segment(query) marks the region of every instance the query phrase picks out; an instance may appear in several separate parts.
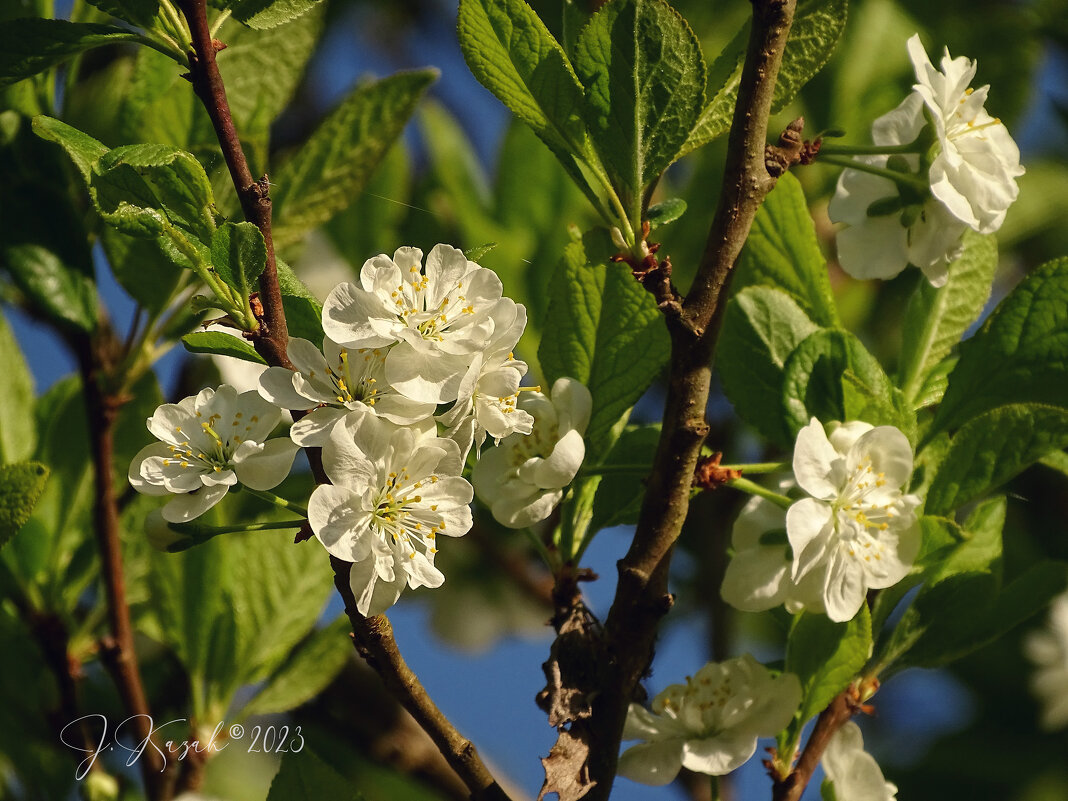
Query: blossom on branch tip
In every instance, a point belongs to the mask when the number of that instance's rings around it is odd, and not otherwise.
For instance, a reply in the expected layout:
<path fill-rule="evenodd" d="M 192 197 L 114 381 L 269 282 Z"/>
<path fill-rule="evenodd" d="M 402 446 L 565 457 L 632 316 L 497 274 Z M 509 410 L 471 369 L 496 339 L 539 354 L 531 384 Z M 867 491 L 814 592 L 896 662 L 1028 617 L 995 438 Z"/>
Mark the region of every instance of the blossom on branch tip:
<path fill-rule="evenodd" d="M 495 519 L 509 528 L 524 528 L 546 518 L 563 498 L 564 490 L 576 476 L 585 456 L 584 434 L 590 418 L 593 401 L 589 390 L 575 379 L 562 377 L 554 383 L 549 396 L 535 391 L 521 393 L 516 407 L 534 418 L 530 435 L 515 433 L 503 439 L 498 446 L 481 456 L 472 473 L 472 481 L 479 498 L 489 506 Z"/>
<path fill-rule="evenodd" d="M 886 782 L 880 767 L 872 756 L 864 750 L 862 734 L 859 725 L 848 720 L 831 738 L 821 760 L 827 779 L 834 784 L 834 797 L 840 801 L 894 801 L 898 788 L 890 782 Z"/>
<path fill-rule="evenodd" d="M 353 412 L 332 428 L 323 450 L 323 468 L 333 484 L 317 486 L 311 497 L 308 509 L 310 528 L 331 555 L 351 563 L 350 584 L 359 612 L 366 616 L 380 614 L 395 603 L 405 587 L 439 587 L 446 578 L 434 565 L 437 535 L 460 537 L 473 525 L 469 504 L 473 496 L 471 485 L 459 475 L 463 466 L 457 444 L 451 440 L 423 434 L 412 428 L 399 428 L 368 412 Z"/>
<path fill-rule="evenodd" d="M 479 353 L 494 336 L 496 320 L 507 319 L 515 303 L 502 295 L 502 283 L 494 272 L 468 260 L 460 250 L 440 243 L 432 249 L 422 267 L 422 250 L 410 247 L 399 248 L 391 258 L 383 254 L 366 261 L 361 270 L 359 284 L 345 282 L 334 288 L 324 303 L 322 321 L 327 337 L 350 349 L 390 347 L 385 360 L 385 374 L 390 386 L 411 399 L 435 404 L 454 401 L 474 354 Z"/>
<path fill-rule="evenodd" d="M 915 510 L 921 499 L 902 490 L 910 480 L 914 463 L 911 446 L 902 432 L 891 426 L 874 427 L 861 421 L 836 425 L 829 437 L 820 422 L 814 417 L 798 434 L 793 457 L 793 470 L 798 486 L 810 496 L 792 504 L 786 514 L 786 532 L 793 554 L 791 580 L 799 585 L 807 579 L 820 586 L 828 618 L 837 622 L 850 620 L 863 605 L 867 591 L 895 585 L 909 572 L 919 550 L 921 535 Z"/>
<path fill-rule="evenodd" d="M 206 389 L 175 404 L 163 404 L 147 421 L 148 429 L 161 441 L 147 446 L 136 455 L 129 468 L 129 481 L 136 491 L 150 495 L 177 495 L 161 509 L 163 518 L 172 523 L 188 522 L 220 502 L 230 487 L 240 483 L 258 491 L 276 487 L 289 473 L 297 447 L 288 437 L 266 439 L 279 421 L 282 412 L 253 390 L 239 394 L 232 386 L 224 384 L 216 390 Z"/>
<path fill-rule="evenodd" d="M 1043 729 L 1051 732 L 1068 726 L 1068 592 L 1055 598 L 1052 602 L 1046 627 L 1042 630 L 1031 633 L 1024 643 L 1026 656 L 1037 666 L 1031 681 L 1031 689 L 1041 704 L 1040 722 Z"/>
<path fill-rule="evenodd" d="M 951 58 L 947 48 L 938 71 L 930 62 L 916 34 L 907 44 L 917 79 L 912 92 L 897 108 L 874 121 L 871 138 L 879 147 L 917 145 L 915 154 L 858 156 L 857 162 L 902 175 L 899 180 L 851 168 L 843 171 L 827 212 L 833 221 L 849 224 L 838 236 L 839 261 L 845 271 L 858 278 L 892 278 L 911 262 L 920 268 L 935 287 L 945 284 L 948 266 L 959 254 L 961 236 L 968 229 L 990 234 L 1000 228 L 1007 210 L 1019 194 L 1015 178 L 1023 174 L 1017 146 L 1002 123 L 984 109 L 989 86 L 973 90 L 968 86 L 976 72 L 976 62 L 963 57 Z"/>
<path fill-rule="evenodd" d="M 645 742 L 629 747 L 619 758 L 619 773 L 632 780 L 651 785 L 665 785 L 675 778 L 682 767 L 704 774 L 723 775 L 740 767 L 755 754 L 758 737 L 775 735 L 790 723 L 801 700 L 801 687 L 797 676 L 788 672 L 775 677 L 762 665 L 747 654 L 721 663 L 708 663 L 682 684 L 672 684 L 655 697 L 649 710 L 633 702 L 629 708 L 623 734 L 623 740 L 639 739 Z"/>
<path fill-rule="evenodd" d="M 289 436 L 301 447 L 320 447 L 324 445 L 333 426 L 349 412 L 356 410 L 369 411 L 397 425 L 408 425 L 431 418 L 437 405 L 408 398 L 394 390 L 385 379 L 386 348 L 348 350 L 325 337 L 322 352 L 310 341 L 299 338 L 289 338 L 287 354 L 295 369 L 291 370 L 281 367 L 269 367 L 259 378 L 259 393 L 271 403 L 284 409 L 313 410 L 293 425 Z"/>

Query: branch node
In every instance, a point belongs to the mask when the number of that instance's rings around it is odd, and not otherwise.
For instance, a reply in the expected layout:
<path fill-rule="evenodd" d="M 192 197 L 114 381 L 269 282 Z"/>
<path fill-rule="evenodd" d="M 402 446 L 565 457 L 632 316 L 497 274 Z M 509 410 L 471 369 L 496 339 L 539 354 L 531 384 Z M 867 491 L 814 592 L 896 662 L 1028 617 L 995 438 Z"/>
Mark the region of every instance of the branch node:
<path fill-rule="evenodd" d="M 712 491 L 732 480 L 742 476 L 741 470 L 720 467 L 722 453 L 717 452 L 709 456 L 703 456 L 699 458 L 695 471 L 693 485 L 705 491 Z"/>
<path fill-rule="evenodd" d="M 772 179 L 777 179 L 794 165 L 801 161 L 801 155 L 806 146 L 800 135 L 804 125 L 804 119 L 800 117 L 790 123 L 780 136 L 776 145 L 765 147 L 765 166 Z"/>

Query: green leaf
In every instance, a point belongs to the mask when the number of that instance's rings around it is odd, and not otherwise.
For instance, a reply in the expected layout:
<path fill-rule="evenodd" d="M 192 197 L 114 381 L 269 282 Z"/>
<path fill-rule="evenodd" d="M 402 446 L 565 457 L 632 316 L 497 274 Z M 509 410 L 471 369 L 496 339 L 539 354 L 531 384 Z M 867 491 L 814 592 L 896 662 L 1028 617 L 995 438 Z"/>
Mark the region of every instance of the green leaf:
<path fill-rule="evenodd" d="M 522 0 L 461 0 L 458 13 L 458 35 L 464 58 L 475 77 L 533 130 L 554 152 L 581 153 L 586 136 L 580 114 L 584 104 L 583 89 L 565 53 L 534 11 Z"/>
<path fill-rule="evenodd" d="M 266 244 L 263 235 L 254 224 L 247 222 L 234 223 L 226 222 L 216 230 L 211 241 L 211 254 L 212 264 L 222 280 L 242 297 L 249 297 L 258 278 L 265 268 L 267 256 Z"/>
<path fill-rule="evenodd" d="M 132 237 L 106 225 L 102 230 L 100 240 L 113 274 L 120 285 L 129 293 L 131 297 L 152 313 L 163 310 L 174 293 L 179 281 L 189 275 L 183 271 L 184 264 L 177 263 L 169 257 L 159 241 Z"/>
<path fill-rule="evenodd" d="M 931 431 L 951 430 L 996 407 L 1008 404 L 1029 403 L 1068 407 L 1068 257 L 1046 263 L 1032 272 L 1004 299 L 978 332 L 961 346 L 959 362 L 949 378 L 949 384 Z"/>
<path fill-rule="evenodd" d="M 88 185 L 90 180 L 92 164 L 109 150 L 105 145 L 92 137 L 59 120 L 42 115 L 34 118 L 32 124 L 33 130 L 39 137 L 56 143 L 63 147 Z"/>
<path fill-rule="evenodd" d="M 437 70 L 422 70 L 398 74 L 357 88 L 329 115 L 300 149 L 278 169 L 273 177 L 276 188 L 272 195 L 275 212 L 275 244 L 280 248 L 298 241 L 310 230 L 327 221 L 335 214 L 350 205 L 399 135 L 423 93 L 438 75 Z"/>
<path fill-rule="evenodd" d="M 167 145 L 139 144 L 118 147 L 99 157 L 91 168 L 90 185 L 98 209 L 107 221 L 126 233 L 134 235 L 160 235 L 165 229 L 164 219 L 190 233 L 203 243 L 210 243 L 215 229 L 213 213 L 214 199 L 210 181 L 198 160 L 189 153 Z"/>
<path fill-rule="evenodd" d="M 657 425 L 626 428 L 605 457 L 601 467 L 638 466 L 636 470 L 619 473 L 610 472 L 603 476 L 596 490 L 588 536 L 610 526 L 636 524 L 645 492 L 645 483 L 651 468 L 660 436 L 661 426 Z"/>
<path fill-rule="evenodd" d="M 24 461 L 34 453 L 36 441 L 36 426 L 34 416 L 35 401 L 34 382 L 18 343 L 4 316 L 0 313 L 0 371 L 5 379 L 0 382 L 0 462 L 7 464 Z"/>
<path fill-rule="evenodd" d="M 15 284 L 25 294 L 36 311 L 64 329 L 91 333 L 97 326 L 97 295 L 91 256 L 81 214 L 62 191 L 42 183 L 18 181 L 4 184 L 0 189 L 0 203 L 4 207 L 5 223 L 0 235 L 0 264 L 11 276 Z"/>
<path fill-rule="evenodd" d="M 1043 465 L 1068 477 L 1068 453 L 1061 451 L 1055 451 L 1048 454 L 1038 461 Z"/>
<path fill-rule="evenodd" d="M 347 780 L 320 759 L 311 750 L 303 749 L 299 751 L 290 751 L 283 756 L 279 770 L 271 785 L 267 801 L 321 801 L 326 798 L 335 801 L 362 801 L 362 797 Z"/>
<path fill-rule="evenodd" d="M 593 413 L 586 433 L 588 462 L 594 465 L 611 443 L 614 428 L 667 363 L 670 349 L 668 336 L 654 301 L 624 266 L 610 263 L 609 256 L 616 251 L 604 231 L 595 231 L 568 246 L 553 278 L 544 334 L 538 352 L 545 377 L 550 384 L 563 375 L 575 378 L 588 387 L 593 398 Z"/>
<path fill-rule="evenodd" d="M 276 260 L 276 266 L 288 328 L 291 336 L 307 339 L 321 348 L 324 336 L 321 320 L 322 312 L 321 304 L 287 264 L 280 260 Z"/>
<path fill-rule="evenodd" d="M 266 365 L 266 362 L 247 341 L 240 337 L 216 331 L 202 331 L 188 334 L 182 337 L 182 343 L 188 351 L 195 353 L 215 354 L 227 356 L 258 364 Z"/>
<path fill-rule="evenodd" d="M 302 16 L 319 4 L 322 0 L 231 0 L 228 6 L 231 10 L 234 18 L 254 29 L 260 30 L 272 28 Z"/>
<path fill-rule="evenodd" d="M 87 0 L 90 4 L 115 17 L 124 20 L 142 28 L 149 29 L 156 24 L 156 16 L 159 10 L 159 0 Z"/>
<path fill-rule="evenodd" d="M 242 710 L 242 715 L 278 714 L 295 708 L 319 694 L 334 678 L 354 653 L 350 636 L 351 625 L 346 616 L 341 616 L 329 625 L 314 632 L 291 652 L 282 664 L 266 681 L 263 686 Z"/>
<path fill-rule="evenodd" d="M 0 87 L 6 86 L 50 68 L 77 54 L 93 48 L 125 41 L 138 40 L 139 34 L 115 26 L 91 23 L 74 23 L 57 19 L 21 18 L 0 23 Z"/>
<path fill-rule="evenodd" d="M 469 260 L 477 263 L 487 254 L 497 247 L 497 242 L 491 242 L 482 245 L 469 248 L 464 251 L 465 257 Z"/>
<path fill-rule="evenodd" d="M 816 324 L 827 327 L 837 326 L 839 322 L 827 270 L 800 182 L 788 173 L 781 177 L 758 211 L 750 234 L 742 251 L 733 284 L 736 292 L 747 286 L 768 285 L 788 293 Z"/>
<path fill-rule="evenodd" d="M 650 229 L 654 230 L 675 221 L 681 217 L 687 208 L 686 202 L 680 198 L 669 198 L 661 202 L 649 207 L 645 215 L 645 220 L 650 223 Z"/>
<path fill-rule="evenodd" d="M 1068 409 L 1034 404 L 1012 404 L 997 408 L 973 418 L 955 434 L 928 493 L 926 507 L 929 513 L 946 514 L 993 488 L 1001 485 L 1041 458 L 1068 445 Z"/>
<path fill-rule="evenodd" d="M 823 422 L 860 420 L 876 425 L 894 425 L 911 438 L 915 432 L 915 421 L 906 407 L 899 391 L 893 386 L 877 361 L 852 334 L 844 331 L 821 329 L 808 336 L 789 356 L 784 366 L 783 383 L 783 410 L 791 439 L 813 416 Z"/>
<path fill-rule="evenodd" d="M 991 235 L 982 236 L 969 231 L 964 238 L 964 253 L 951 266 L 947 282 L 942 288 L 935 288 L 921 276 L 907 308 L 903 324 L 903 339 L 898 381 L 908 401 L 920 406 L 932 403 L 938 387 L 928 388 L 925 383 L 984 309 L 998 263 L 996 239 Z"/>
<path fill-rule="evenodd" d="M 4 546 L 26 523 L 43 492 L 50 472 L 47 467 L 37 462 L 22 462 L 0 466 L 0 547 Z"/>
<path fill-rule="evenodd" d="M 803 700 L 792 728 L 798 732 L 805 722 L 825 708 L 837 694 L 847 687 L 871 655 L 872 641 L 871 619 L 866 605 L 862 605 L 860 611 L 851 621 L 837 624 L 822 614 L 804 613 L 796 619 L 789 636 L 786 653 L 785 671 L 796 674 L 801 682 Z"/>
<path fill-rule="evenodd" d="M 798 92 L 829 60 L 845 27 L 848 0 L 801 0 L 797 7 L 776 85 L 771 111 L 773 115 L 782 110 Z M 748 21 L 726 47 L 711 67 L 708 83 L 715 93 L 700 115 L 680 154 L 684 155 L 720 136 L 730 127 L 737 98 L 743 62 L 751 25 Z"/>
<path fill-rule="evenodd" d="M 787 293 L 767 286 L 751 286 L 744 289 L 729 300 L 717 351 L 716 364 L 725 392 L 739 416 L 783 449 L 791 447 L 794 437 L 783 418 L 782 410 L 783 378 L 784 364 L 797 346 L 819 328 Z"/>
<path fill-rule="evenodd" d="M 674 161 L 691 131 L 704 102 L 705 66 L 700 44 L 685 20 L 663 0 L 614 0 L 602 6 L 579 35 L 574 52 L 574 69 L 585 90 L 584 116 L 593 144 L 629 212 L 642 200 L 643 189 Z"/>

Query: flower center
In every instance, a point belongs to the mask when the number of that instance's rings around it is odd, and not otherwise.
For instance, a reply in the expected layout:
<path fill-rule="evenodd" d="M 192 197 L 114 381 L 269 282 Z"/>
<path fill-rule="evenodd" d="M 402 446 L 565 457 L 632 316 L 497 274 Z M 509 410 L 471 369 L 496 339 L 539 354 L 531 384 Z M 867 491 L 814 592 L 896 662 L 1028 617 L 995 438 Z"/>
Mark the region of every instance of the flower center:
<path fill-rule="evenodd" d="M 379 390 L 376 388 L 377 380 L 370 375 L 373 362 L 382 358 L 379 349 L 358 349 L 357 354 L 362 356 L 363 368 L 362 373 L 354 374 L 349 359 L 349 351 L 341 348 L 336 368 L 327 367 L 327 371 L 333 385 L 337 402 L 344 405 L 358 401 L 374 407 Z"/>
<path fill-rule="evenodd" d="M 390 472 L 385 485 L 374 500 L 375 507 L 373 513 L 376 529 L 396 546 L 402 548 L 410 559 L 415 557 L 417 550 L 427 554 L 433 554 L 438 551 L 434 545 L 437 533 L 446 529 L 442 515 L 436 514 L 437 504 L 421 508 L 422 497 L 419 493 L 425 482 L 437 483 L 439 477 L 435 475 L 413 482 L 406 467 L 401 467 L 399 472 Z"/>
<path fill-rule="evenodd" d="M 884 473 L 873 471 L 870 458 L 865 458 L 848 476 L 833 506 L 835 532 L 850 557 L 862 558 L 866 562 L 881 560 L 886 545 L 880 540 L 879 534 L 889 529 L 891 521 L 897 516 L 896 502 L 901 496 L 900 490 L 884 490 L 887 483 Z"/>
<path fill-rule="evenodd" d="M 466 304 L 466 296 L 457 293 L 463 288 L 463 281 L 458 282 L 452 292 L 448 293 L 436 308 L 428 308 L 426 294 L 429 282 L 428 277 L 422 274 L 419 267 L 413 266 L 410 270 L 410 278 L 406 285 L 403 281 L 391 294 L 391 298 L 397 309 L 398 316 L 411 328 L 418 332 L 421 338 L 430 341 L 443 341 L 442 335 L 461 315 L 474 314 L 473 304 Z"/>

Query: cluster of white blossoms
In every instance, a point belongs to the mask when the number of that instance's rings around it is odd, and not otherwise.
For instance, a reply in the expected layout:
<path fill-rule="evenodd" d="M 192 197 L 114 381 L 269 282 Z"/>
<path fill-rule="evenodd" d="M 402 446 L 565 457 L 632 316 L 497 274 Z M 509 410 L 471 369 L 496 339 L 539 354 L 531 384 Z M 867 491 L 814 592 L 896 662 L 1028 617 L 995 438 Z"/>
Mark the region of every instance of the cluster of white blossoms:
<path fill-rule="evenodd" d="M 349 581 L 360 613 L 374 616 L 393 605 L 405 587 L 439 587 L 445 578 L 434 565 L 438 536 L 463 536 L 472 526 L 470 504 L 476 489 L 502 524 L 521 528 L 548 517 L 575 476 L 584 456 L 583 436 L 590 414 L 590 392 L 571 378 L 558 379 L 550 396 L 520 385 L 528 366 L 512 354 L 527 324 L 525 307 L 502 295 L 501 279 L 451 246 L 436 245 L 423 263 L 423 251 L 408 246 L 366 261 L 357 282 L 337 285 L 324 302 L 322 320 L 325 336 L 322 349 L 306 339 L 290 338 L 287 353 L 294 370 L 272 366 L 261 373 L 258 390 L 242 393 L 227 385 L 158 409 L 147 425 L 162 442 L 145 447 L 130 467 L 130 482 L 140 493 L 177 496 L 163 508 L 163 519 L 176 524 L 192 520 L 217 503 L 237 482 L 260 492 L 276 487 L 289 473 L 297 447 L 322 447 L 323 467 L 332 484 L 316 487 L 308 506 L 308 521 L 316 537 L 332 555 L 353 563 Z M 480 456 L 472 485 L 461 475 L 470 451 L 479 452 L 488 437 L 498 445 Z M 298 412 L 288 437 L 267 438 L 280 421 L 282 409 Z"/>
<path fill-rule="evenodd" d="M 801 701 L 801 684 L 794 674 L 784 673 L 774 677 L 765 667 L 747 654 L 721 663 L 708 663 L 683 684 L 672 684 L 655 697 L 649 710 L 638 704 L 630 704 L 623 734 L 623 740 L 643 740 L 622 753 L 619 762 L 619 774 L 638 782 L 651 785 L 664 785 L 674 780 L 681 768 L 711 775 L 724 775 L 740 767 L 755 754 L 758 738 L 774 736 L 791 722 Z"/>
<path fill-rule="evenodd" d="M 1025 641 L 1025 653 L 1037 667 L 1031 681 L 1031 689 L 1041 703 L 1040 723 L 1045 730 L 1052 731 L 1068 726 L 1068 592 L 1055 598 L 1052 602 L 1046 627 L 1042 630 L 1031 633 Z"/>
<path fill-rule="evenodd" d="M 827 211 L 833 221 L 848 224 L 837 237 L 839 261 L 845 271 L 860 279 L 895 277 L 910 263 L 919 267 L 935 287 L 947 281 L 947 265 L 959 255 L 962 234 L 968 229 L 991 234 L 1001 226 L 1007 210 L 1019 194 L 1015 179 L 1023 173 L 1016 144 L 1001 121 L 987 113 L 984 107 L 989 87 L 969 88 L 976 71 L 976 62 L 963 57 L 951 58 L 947 48 L 939 71 L 930 62 L 917 34 L 907 41 L 917 80 L 912 92 L 897 108 L 874 121 L 871 138 L 879 149 L 899 148 L 902 153 L 859 156 L 856 160 L 876 170 L 898 175 L 897 179 L 856 169 L 845 169 Z"/>
<path fill-rule="evenodd" d="M 815 417 L 798 433 L 793 458 L 793 474 L 799 488 L 809 496 L 796 501 L 785 512 L 768 501 L 751 501 L 735 524 L 733 543 L 736 553 L 728 568 L 722 588 L 724 600 L 745 611 L 760 611 L 784 603 L 791 612 L 806 608 L 826 613 L 832 621 L 848 621 L 859 611 L 868 590 L 890 587 L 906 577 L 920 549 L 921 535 L 916 511 L 921 499 L 904 491 L 912 476 L 913 454 L 907 438 L 897 428 L 857 422 L 833 425 L 829 436 Z"/>

